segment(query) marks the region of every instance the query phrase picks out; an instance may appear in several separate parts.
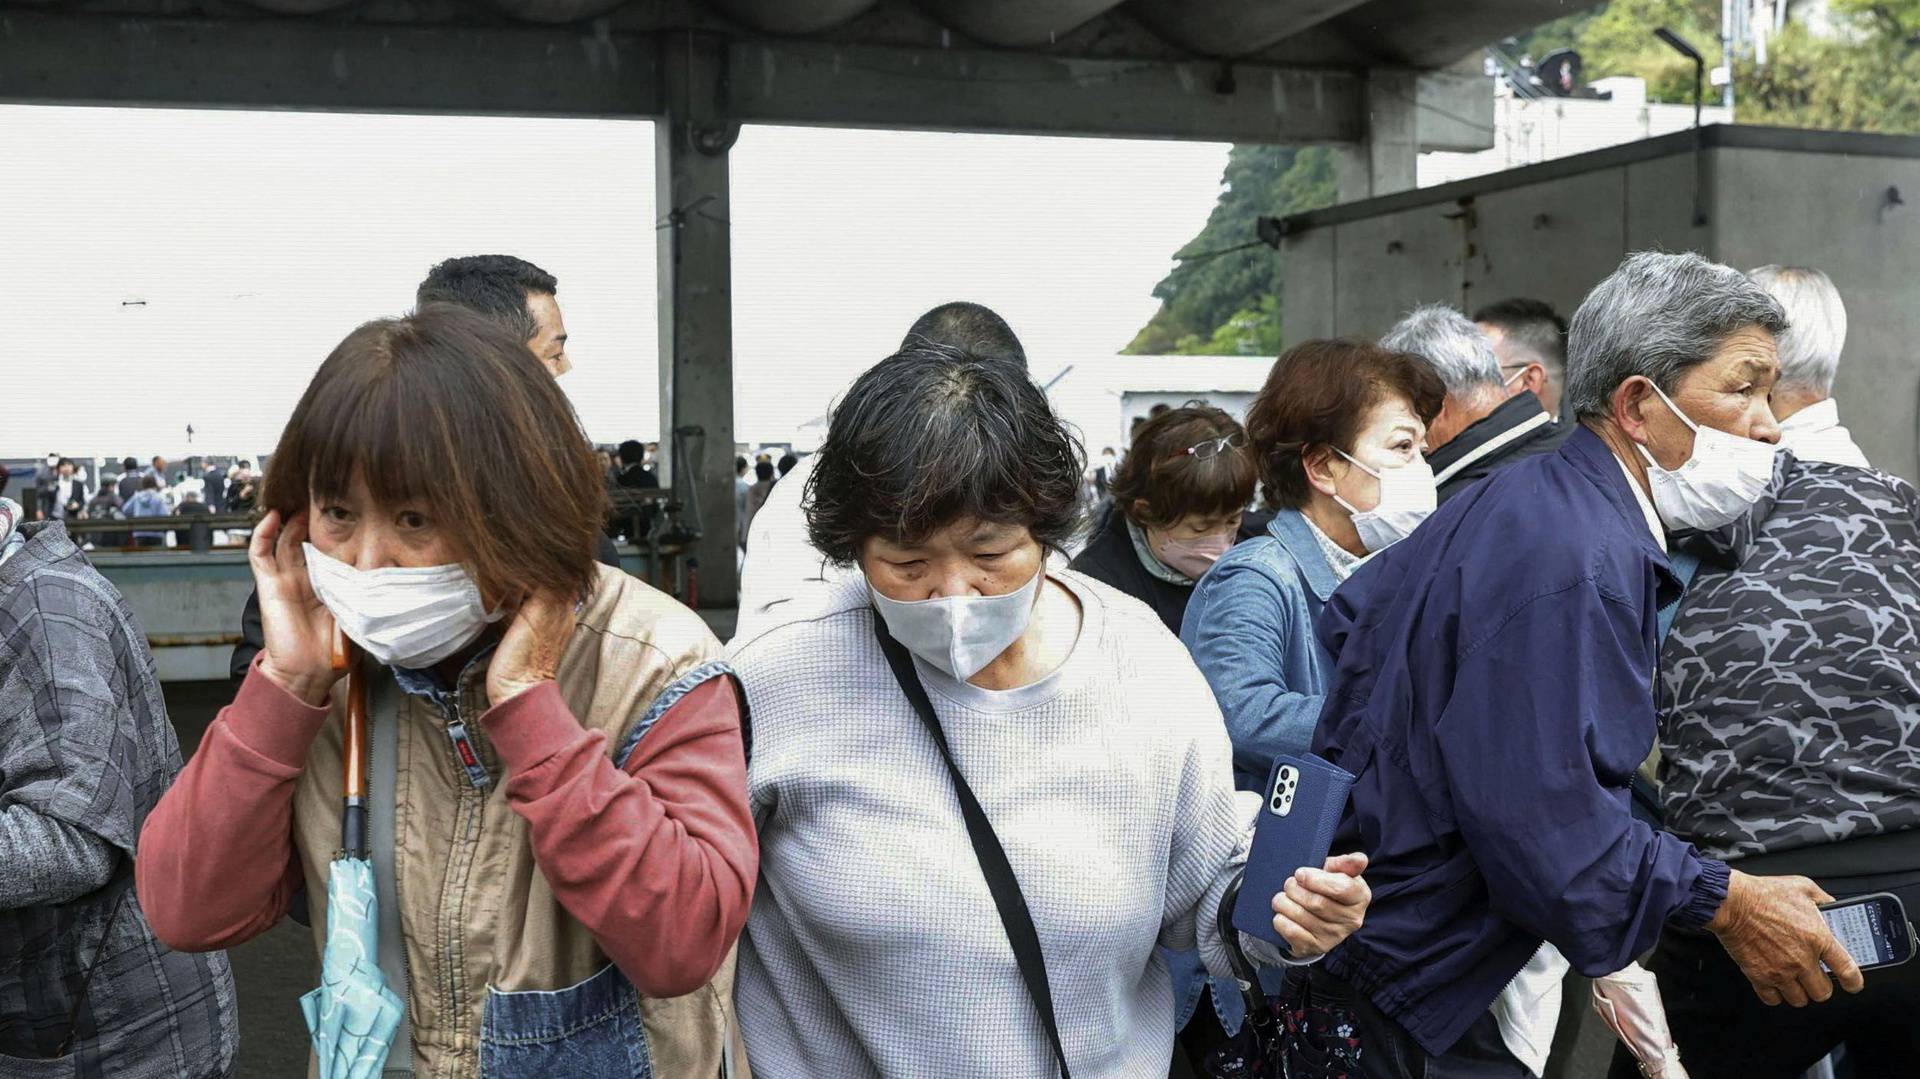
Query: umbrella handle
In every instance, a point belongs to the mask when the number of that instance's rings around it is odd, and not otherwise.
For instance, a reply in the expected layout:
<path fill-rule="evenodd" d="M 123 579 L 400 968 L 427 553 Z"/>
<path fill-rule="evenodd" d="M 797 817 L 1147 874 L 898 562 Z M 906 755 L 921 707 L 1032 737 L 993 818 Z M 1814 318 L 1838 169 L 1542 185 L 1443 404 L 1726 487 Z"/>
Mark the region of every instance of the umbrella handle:
<path fill-rule="evenodd" d="M 343 718 L 343 789 L 342 848 L 348 856 L 366 856 L 366 745 L 367 741 L 366 686 L 354 650 L 344 634 L 336 629 L 331 658 L 334 670 L 347 670 L 347 705 Z"/>

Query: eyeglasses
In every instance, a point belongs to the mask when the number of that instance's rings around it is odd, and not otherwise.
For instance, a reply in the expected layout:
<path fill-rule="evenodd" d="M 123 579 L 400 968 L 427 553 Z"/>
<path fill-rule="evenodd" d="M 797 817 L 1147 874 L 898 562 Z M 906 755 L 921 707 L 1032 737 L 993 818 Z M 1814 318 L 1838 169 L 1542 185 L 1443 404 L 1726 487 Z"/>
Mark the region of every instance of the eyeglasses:
<path fill-rule="evenodd" d="M 1186 448 L 1185 453 L 1194 456 L 1197 460 L 1206 461 L 1224 453 L 1229 449 L 1238 449 L 1244 446 L 1246 442 L 1244 434 L 1236 432 L 1216 439 L 1209 439 Z"/>

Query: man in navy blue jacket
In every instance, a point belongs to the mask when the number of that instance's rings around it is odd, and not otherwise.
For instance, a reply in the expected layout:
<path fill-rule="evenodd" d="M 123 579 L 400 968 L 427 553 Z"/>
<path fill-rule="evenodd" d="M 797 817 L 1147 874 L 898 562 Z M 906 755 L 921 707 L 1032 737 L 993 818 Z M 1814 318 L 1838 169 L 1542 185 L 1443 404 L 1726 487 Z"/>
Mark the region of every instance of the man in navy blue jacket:
<path fill-rule="evenodd" d="M 1358 570 L 1326 606 L 1316 629 L 1338 664 L 1313 750 L 1359 776 L 1334 849 L 1366 851 L 1375 895 L 1365 926 L 1309 976 L 1321 999 L 1351 999 L 1368 1076 L 1527 1076 L 1490 1006 L 1546 940 L 1585 975 L 1610 974 L 1652 947 L 1663 930 L 1714 933 L 1768 1004 L 1828 999 L 1833 986 L 1818 964 L 1824 958 L 1844 987 L 1857 992 L 1861 976 L 1814 908 L 1828 897 L 1804 877 L 1750 878 L 1631 817 L 1628 783 L 1655 740 L 1656 613 L 1680 591 L 1665 554 L 1665 530 L 1717 527 L 1764 491 L 1778 434 L 1766 397 L 1778 369 L 1773 337 L 1786 327 L 1779 305 L 1737 272 L 1691 255 L 1633 255 L 1589 296 L 1572 323 L 1568 395 L 1582 425 L 1558 452 L 1517 463 L 1448 502 L 1411 535 Z"/>

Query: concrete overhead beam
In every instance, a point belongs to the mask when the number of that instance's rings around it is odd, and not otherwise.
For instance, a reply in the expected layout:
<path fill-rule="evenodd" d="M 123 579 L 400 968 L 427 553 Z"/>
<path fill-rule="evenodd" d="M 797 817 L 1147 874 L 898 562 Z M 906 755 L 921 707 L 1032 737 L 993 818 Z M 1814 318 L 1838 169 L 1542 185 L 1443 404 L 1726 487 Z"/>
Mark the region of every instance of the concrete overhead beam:
<path fill-rule="evenodd" d="M 614 34 L 559 28 L 482 28 L 391 26 L 288 19 L 184 19 L 35 12 L 9 8 L 0 13 L 0 100 L 47 103 L 553 115 L 656 116 L 664 113 L 661 56 L 675 34 Z M 726 84 L 716 89 L 716 112 L 740 122 L 1257 142 L 1352 142 L 1364 135 L 1360 75 L 1346 71 L 1192 62 L 1063 59 L 1027 53 L 847 45 L 790 40 L 734 40 L 724 44 Z"/>
<path fill-rule="evenodd" d="M 1195 62 L 1066 59 L 1029 53 L 899 48 L 796 41 L 735 41 L 728 48 L 728 115 L 743 122 L 1278 143 L 1356 141 L 1364 135 L 1359 76 L 1346 71 Z"/>
<path fill-rule="evenodd" d="M 621 116 L 654 115 L 661 111 L 658 44 L 651 36 L 596 35 L 575 30 L 526 27 L 482 28 L 387 26 L 287 19 L 201 19 L 49 13 L 0 8 L 0 101 L 52 104 L 141 105 L 362 111 Z"/>

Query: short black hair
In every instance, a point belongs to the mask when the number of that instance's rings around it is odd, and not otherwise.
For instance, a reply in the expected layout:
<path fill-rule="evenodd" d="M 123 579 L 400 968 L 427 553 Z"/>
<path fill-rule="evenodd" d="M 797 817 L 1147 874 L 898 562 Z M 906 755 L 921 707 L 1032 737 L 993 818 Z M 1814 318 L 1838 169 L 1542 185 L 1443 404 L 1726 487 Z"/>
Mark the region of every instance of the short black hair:
<path fill-rule="evenodd" d="M 507 255 L 475 255 L 448 259 L 432 267 L 416 290 L 416 304 L 421 307 L 434 303 L 448 303 L 475 311 L 515 332 L 524 341 L 531 341 L 539 329 L 525 303 L 529 294 L 557 295 L 557 279 L 528 261 Z"/>
<path fill-rule="evenodd" d="M 952 347 L 921 343 L 902 349 L 861 375 L 834 411 L 804 496 L 809 534 L 813 546 L 838 565 L 855 563 L 866 540 L 876 535 L 909 546 L 963 518 L 1026 526 L 1042 545 L 1061 550 L 1080 527 L 1079 489 L 1085 465 L 1081 447 L 1020 364 Z"/>
<path fill-rule="evenodd" d="M 798 463 L 798 458 L 790 452 L 780 457 L 777 464 L 779 473 L 783 477 L 789 473 Z"/>
<path fill-rule="evenodd" d="M 736 456 L 736 473 L 742 475 L 748 471 L 750 467 L 750 463 L 745 456 Z"/>
<path fill-rule="evenodd" d="M 755 467 L 755 473 L 758 480 L 764 482 L 773 480 L 775 476 L 775 469 L 773 464 L 764 461 L 759 463 Z"/>
<path fill-rule="evenodd" d="M 1551 305 L 1538 299 L 1514 297 L 1484 306 L 1471 315 L 1474 322 L 1498 327 L 1504 334 L 1527 350 L 1544 366 L 1557 375 L 1565 371 L 1568 323 Z"/>
<path fill-rule="evenodd" d="M 617 455 L 622 465 L 630 465 L 643 463 L 645 455 L 644 446 L 636 440 L 627 440 L 620 443 L 617 450 Z"/>
<path fill-rule="evenodd" d="M 127 472 L 131 472 L 139 469 L 139 463 L 136 458 L 130 456 L 123 458 L 121 463 L 122 469 Z"/>
<path fill-rule="evenodd" d="M 1021 343 L 1003 318 L 989 308 L 976 303 L 957 301 L 937 306 L 919 317 L 909 330 L 901 345 L 902 352 L 918 345 L 950 346 L 983 358 L 1010 361 L 1025 371 L 1027 358 Z"/>

